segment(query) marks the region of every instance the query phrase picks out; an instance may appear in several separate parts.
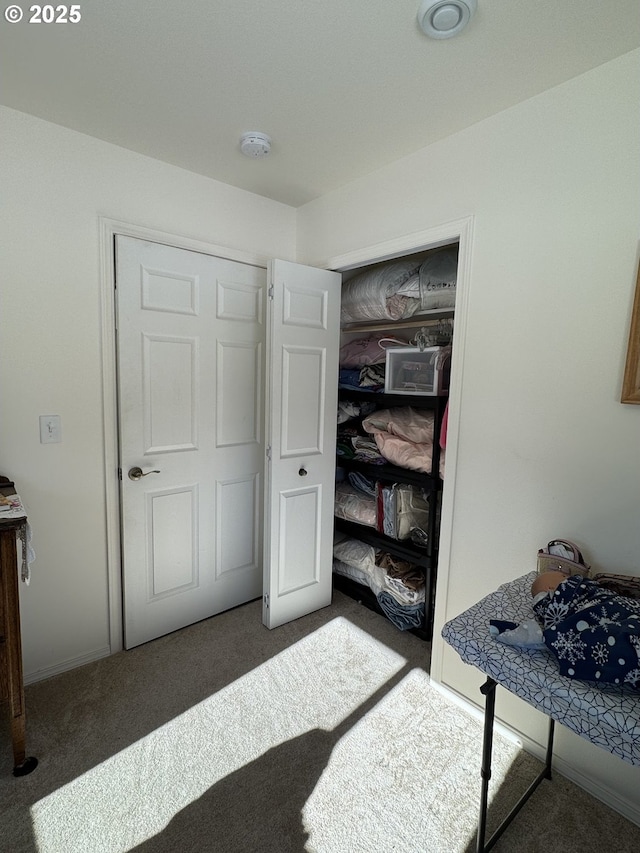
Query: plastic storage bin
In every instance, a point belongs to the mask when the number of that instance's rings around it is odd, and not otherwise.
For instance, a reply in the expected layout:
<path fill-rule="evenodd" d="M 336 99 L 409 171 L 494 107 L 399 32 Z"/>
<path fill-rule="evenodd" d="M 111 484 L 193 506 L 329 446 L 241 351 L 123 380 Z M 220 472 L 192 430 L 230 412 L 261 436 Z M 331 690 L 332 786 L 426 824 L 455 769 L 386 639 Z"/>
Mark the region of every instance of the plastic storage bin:
<path fill-rule="evenodd" d="M 393 347 L 386 350 L 385 393 L 393 394 L 439 396 L 448 394 L 450 371 L 450 347 L 428 347 L 421 350 L 416 347 Z"/>

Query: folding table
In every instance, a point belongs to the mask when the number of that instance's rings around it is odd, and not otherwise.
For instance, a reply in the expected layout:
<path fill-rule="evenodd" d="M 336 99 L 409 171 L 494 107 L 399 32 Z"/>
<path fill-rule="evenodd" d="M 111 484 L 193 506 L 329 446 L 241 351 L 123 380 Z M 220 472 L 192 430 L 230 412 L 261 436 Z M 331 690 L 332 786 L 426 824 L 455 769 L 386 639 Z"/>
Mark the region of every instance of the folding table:
<path fill-rule="evenodd" d="M 490 619 L 506 620 L 518 623 L 533 616 L 531 589 L 536 573 L 532 572 L 504 585 L 443 626 L 442 636 L 458 653 L 464 662 L 475 666 L 489 677 L 480 689 L 485 697 L 484 729 L 481 774 L 481 797 L 476 850 L 480 853 L 490 850 L 542 780 L 551 778 L 554 729 L 554 723 L 559 722 L 577 734 L 631 764 L 640 765 L 640 693 L 627 688 L 575 680 L 560 675 L 556 659 L 548 649 L 519 648 L 497 641 L 489 632 Z M 544 768 L 489 839 L 485 843 L 488 785 L 491 774 L 491 761 L 496 688 L 498 683 L 549 717 L 549 730 Z"/>

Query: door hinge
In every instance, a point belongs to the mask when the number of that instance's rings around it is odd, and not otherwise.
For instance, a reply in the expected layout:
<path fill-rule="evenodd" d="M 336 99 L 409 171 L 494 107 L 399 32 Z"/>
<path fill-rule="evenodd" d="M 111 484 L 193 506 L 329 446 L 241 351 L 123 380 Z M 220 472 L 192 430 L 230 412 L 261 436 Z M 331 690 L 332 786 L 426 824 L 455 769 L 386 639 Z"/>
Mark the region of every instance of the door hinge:
<path fill-rule="evenodd" d="M 269 299 L 273 300 L 274 298 L 274 285 L 270 283 L 268 290 L 268 295 Z"/>
<path fill-rule="evenodd" d="M 266 451 L 266 456 L 269 461 L 271 461 L 272 457 L 272 450 L 271 446 L 267 446 Z"/>
<path fill-rule="evenodd" d="M 269 607 L 269 595 L 268 593 L 264 593 L 263 596 L 264 605 L 267 610 Z"/>

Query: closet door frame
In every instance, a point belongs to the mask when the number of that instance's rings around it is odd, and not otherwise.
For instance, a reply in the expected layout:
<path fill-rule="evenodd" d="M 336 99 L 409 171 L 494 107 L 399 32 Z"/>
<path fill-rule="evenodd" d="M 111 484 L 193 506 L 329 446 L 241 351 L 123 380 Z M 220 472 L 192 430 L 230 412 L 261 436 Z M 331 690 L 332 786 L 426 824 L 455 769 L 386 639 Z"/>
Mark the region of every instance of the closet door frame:
<path fill-rule="evenodd" d="M 445 621 L 452 537 L 454 496 L 458 449 L 460 403 L 464 369 L 472 253 L 474 216 L 464 218 L 327 259 L 321 262 L 311 262 L 312 265 L 343 273 L 356 268 L 436 248 L 457 242 L 459 246 L 453 345 L 454 356 L 451 369 L 447 437 L 447 475 L 443 483 L 432 649 L 430 676 L 437 682 L 441 681 L 444 645 L 440 638 L 440 631 Z"/>
<path fill-rule="evenodd" d="M 117 421 L 117 392 L 115 319 L 116 315 L 114 245 L 116 235 L 132 237 L 252 265 L 267 268 L 271 258 L 260 254 L 234 250 L 222 246 L 104 217 L 98 217 L 100 262 L 102 381 L 104 438 L 104 460 L 109 623 L 109 653 L 113 654 L 123 649 L 120 506 L 118 471 L 119 455 Z"/>
<path fill-rule="evenodd" d="M 122 589 L 120 571 L 119 486 L 117 477 L 118 449 L 116 408 L 117 404 L 115 365 L 115 299 L 114 292 L 115 272 L 113 247 L 116 234 L 133 237 L 218 256 L 267 268 L 271 258 L 260 254 L 241 251 L 105 217 L 99 217 L 100 284 L 101 290 L 101 335 L 103 387 L 105 488 L 110 640 L 110 654 L 122 650 Z M 450 382 L 450 406 L 447 441 L 447 478 L 444 483 L 439 552 L 431 673 L 434 680 L 439 681 L 442 664 L 442 644 L 438 641 L 440 629 L 444 621 L 451 543 L 452 515 L 459 426 L 458 416 L 463 373 L 473 228 L 473 216 L 464 218 L 319 261 L 312 261 L 309 265 L 340 272 L 457 242 L 459 250 L 456 308 L 453 343 L 455 350 Z"/>

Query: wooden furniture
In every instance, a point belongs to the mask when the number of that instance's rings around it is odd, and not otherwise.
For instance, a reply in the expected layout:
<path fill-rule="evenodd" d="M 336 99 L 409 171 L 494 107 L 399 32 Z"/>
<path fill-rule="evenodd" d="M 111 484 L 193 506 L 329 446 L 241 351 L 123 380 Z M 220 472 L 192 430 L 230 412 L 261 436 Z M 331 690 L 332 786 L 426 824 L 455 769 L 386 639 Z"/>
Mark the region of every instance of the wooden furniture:
<path fill-rule="evenodd" d="M 485 697 L 485 712 L 481 777 L 481 800 L 476 846 L 477 853 L 485 853 L 492 848 L 516 814 L 544 779 L 551 779 L 554 727 L 556 721 L 582 737 L 633 765 L 640 766 L 640 694 L 629 689 L 605 684 L 601 690 L 597 684 L 561 676 L 556 659 L 549 650 L 511 646 L 498 642 L 489 632 L 489 619 L 499 619 L 519 623 L 532 616 L 530 588 L 537 572 L 532 572 L 502 586 L 443 627 L 442 636 L 458 653 L 464 662 L 475 666 L 488 676 L 480 690 Z M 498 684 L 550 717 L 545 767 L 486 842 L 485 842 L 488 785 L 491 774 L 492 737 L 495 708 L 495 692 Z"/>
<path fill-rule="evenodd" d="M 27 518 L 0 518 L 0 702 L 8 701 L 14 762 L 13 774 L 20 777 L 29 773 L 38 765 L 35 757 L 26 757 L 25 744 L 26 737 L 25 716 L 25 704 L 23 678 L 18 583 L 17 539 L 19 535 L 26 544 Z M 5 477 L 0 477 L 0 494 L 7 496 L 15 493 L 14 484 Z"/>

